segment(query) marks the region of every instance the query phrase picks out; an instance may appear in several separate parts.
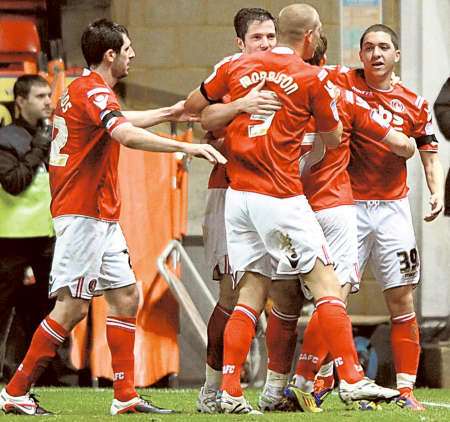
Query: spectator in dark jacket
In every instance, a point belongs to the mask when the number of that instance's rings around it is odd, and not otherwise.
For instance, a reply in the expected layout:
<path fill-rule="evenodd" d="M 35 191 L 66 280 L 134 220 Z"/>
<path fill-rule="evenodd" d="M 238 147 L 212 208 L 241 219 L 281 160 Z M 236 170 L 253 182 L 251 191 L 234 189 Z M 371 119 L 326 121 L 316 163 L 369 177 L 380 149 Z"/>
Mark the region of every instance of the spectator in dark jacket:
<path fill-rule="evenodd" d="M 450 77 L 444 84 L 435 102 L 434 106 L 434 110 L 437 122 L 440 130 L 446 139 L 450 141 Z M 445 215 L 450 216 L 450 168 L 446 178 L 445 193 Z"/>
<path fill-rule="evenodd" d="M 48 298 L 48 284 L 54 245 L 54 235 L 49 207 L 50 203 L 49 179 L 47 170 L 50 144 L 50 126 L 45 124 L 52 114 L 50 98 L 51 90 L 46 80 L 39 75 L 25 75 L 18 78 L 14 86 L 15 105 L 18 116 L 11 125 L 0 128 L 0 371 L 7 380 L 24 357 L 36 327 L 52 308 L 52 303 Z M 35 278 L 29 277 L 33 282 L 26 286 L 24 274 L 30 267 Z M 4 360 L 7 343 L 9 352 Z M 8 329 L 14 320 L 14 330 Z"/>

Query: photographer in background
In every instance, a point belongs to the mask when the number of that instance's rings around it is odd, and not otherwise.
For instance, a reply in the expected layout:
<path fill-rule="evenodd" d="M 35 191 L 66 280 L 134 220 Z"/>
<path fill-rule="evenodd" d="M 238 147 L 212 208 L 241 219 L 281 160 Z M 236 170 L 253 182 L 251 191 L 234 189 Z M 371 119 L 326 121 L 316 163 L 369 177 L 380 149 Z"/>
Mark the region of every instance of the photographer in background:
<path fill-rule="evenodd" d="M 50 194 L 48 170 L 48 161 L 51 137 L 50 117 L 52 113 L 50 97 L 51 89 L 46 80 L 39 75 L 24 75 L 18 78 L 14 86 L 14 96 L 16 112 L 16 119 L 8 126 L 0 128 L 0 374 L 0 378 L 9 379 L 23 358 L 31 341 L 32 336 L 39 323 L 48 313 L 54 304 L 48 298 L 48 284 L 54 246 L 54 234 L 50 212 Z M 30 274 L 30 266 L 35 279 Z"/>
<path fill-rule="evenodd" d="M 434 106 L 434 110 L 437 122 L 440 130 L 446 139 L 450 141 L 450 79 L 449 77 L 442 87 L 440 92 L 435 102 Z M 445 191 L 445 210 L 444 212 L 446 216 L 450 216 L 450 169 L 446 177 Z"/>

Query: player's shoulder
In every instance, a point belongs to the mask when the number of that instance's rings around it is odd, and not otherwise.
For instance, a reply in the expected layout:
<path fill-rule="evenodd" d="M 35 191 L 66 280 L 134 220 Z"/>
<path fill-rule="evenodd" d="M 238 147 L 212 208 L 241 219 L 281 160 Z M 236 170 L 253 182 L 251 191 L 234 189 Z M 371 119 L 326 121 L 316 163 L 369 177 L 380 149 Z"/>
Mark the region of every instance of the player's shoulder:
<path fill-rule="evenodd" d="M 105 94 L 109 94 L 113 93 L 112 89 L 109 87 L 102 77 L 94 72 L 89 71 L 85 71 L 81 76 L 77 78 L 70 84 L 68 88 L 70 93 L 76 93 L 76 95 L 89 98 L 94 95 L 101 93 Z"/>
<path fill-rule="evenodd" d="M 428 102 L 425 97 L 416 93 L 411 89 L 407 87 L 402 83 L 397 83 L 392 91 L 392 95 L 396 97 L 390 102 L 394 101 L 393 106 L 394 109 L 400 107 L 404 104 L 410 108 L 414 109 L 418 111 L 422 110 L 424 107 L 428 107 Z M 397 100 L 398 104 L 394 102 Z"/>

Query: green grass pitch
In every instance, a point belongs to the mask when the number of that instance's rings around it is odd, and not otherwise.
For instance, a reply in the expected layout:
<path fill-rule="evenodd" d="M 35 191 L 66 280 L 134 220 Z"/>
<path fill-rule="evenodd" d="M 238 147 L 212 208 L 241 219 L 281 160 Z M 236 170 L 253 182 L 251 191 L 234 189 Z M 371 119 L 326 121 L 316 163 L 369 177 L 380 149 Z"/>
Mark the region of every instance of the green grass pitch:
<path fill-rule="evenodd" d="M 159 416 L 155 415 L 131 415 L 115 416 L 123 420 L 161 422 L 168 421 L 235 421 L 239 420 L 252 421 L 315 421 L 319 422 L 328 421 L 375 421 L 381 422 L 390 421 L 395 422 L 399 421 L 438 422 L 450 421 L 450 389 L 418 389 L 416 395 L 421 401 L 429 403 L 425 412 L 414 412 L 400 408 L 394 404 L 382 404 L 382 410 L 373 411 L 346 410 L 336 394 L 328 398 L 323 406 L 324 411 L 319 414 L 293 413 L 267 413 L 262 416 L 238 415 L 204 415 L 196 412 L 195 405 L 198 390 L 192 389 L 167 390 L 163 389 L 140 389 L 140 394 L 149 395 L 156 405 L 170 407 L 180 412 L 174 415 Z M 39 421 L 94 421 L 113 420 L 109 413 L 112 396 L 112 389 L 68 388 L 37 388 L 33 391 L 37 393 L 44 408 L 55 412 L 56 416 L 44 417 L 39 417 Z M 246 396 L 254 406 L 257 401 L 259 390 L 246 390 Z M 14 416 L 8 416 L 1 414 L 0 421 L 15 420 L 23 420 L 24 417 Z"/>

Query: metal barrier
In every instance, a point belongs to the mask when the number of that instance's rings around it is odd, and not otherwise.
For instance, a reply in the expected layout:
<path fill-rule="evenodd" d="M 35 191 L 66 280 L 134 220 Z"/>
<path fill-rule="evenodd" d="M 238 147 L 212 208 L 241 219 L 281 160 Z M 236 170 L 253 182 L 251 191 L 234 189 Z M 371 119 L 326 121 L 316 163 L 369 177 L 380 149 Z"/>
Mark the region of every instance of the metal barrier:
<path fill-rule="evenodd" d="M 192 273 L 192 280 L 200 290 L 199 292 L 203 295 L 207 302 L 211 305 L 211 309 L 215 307 L 216 302 L 201 276 L 194 265 L 192 261 L 180 242 L 176 240 L 171 240 L 157 260 L 157 265 L 160 273 L 169 285 L 179 304 L 183 307 L 194 326 L 205 348 L 207 345 L 207 328 L 206 324 L 194 303 L 190 295 L 182 281 L 174 271 L 180 262 Z M 167 264 L 171 258 L 171 267 Z"/>

